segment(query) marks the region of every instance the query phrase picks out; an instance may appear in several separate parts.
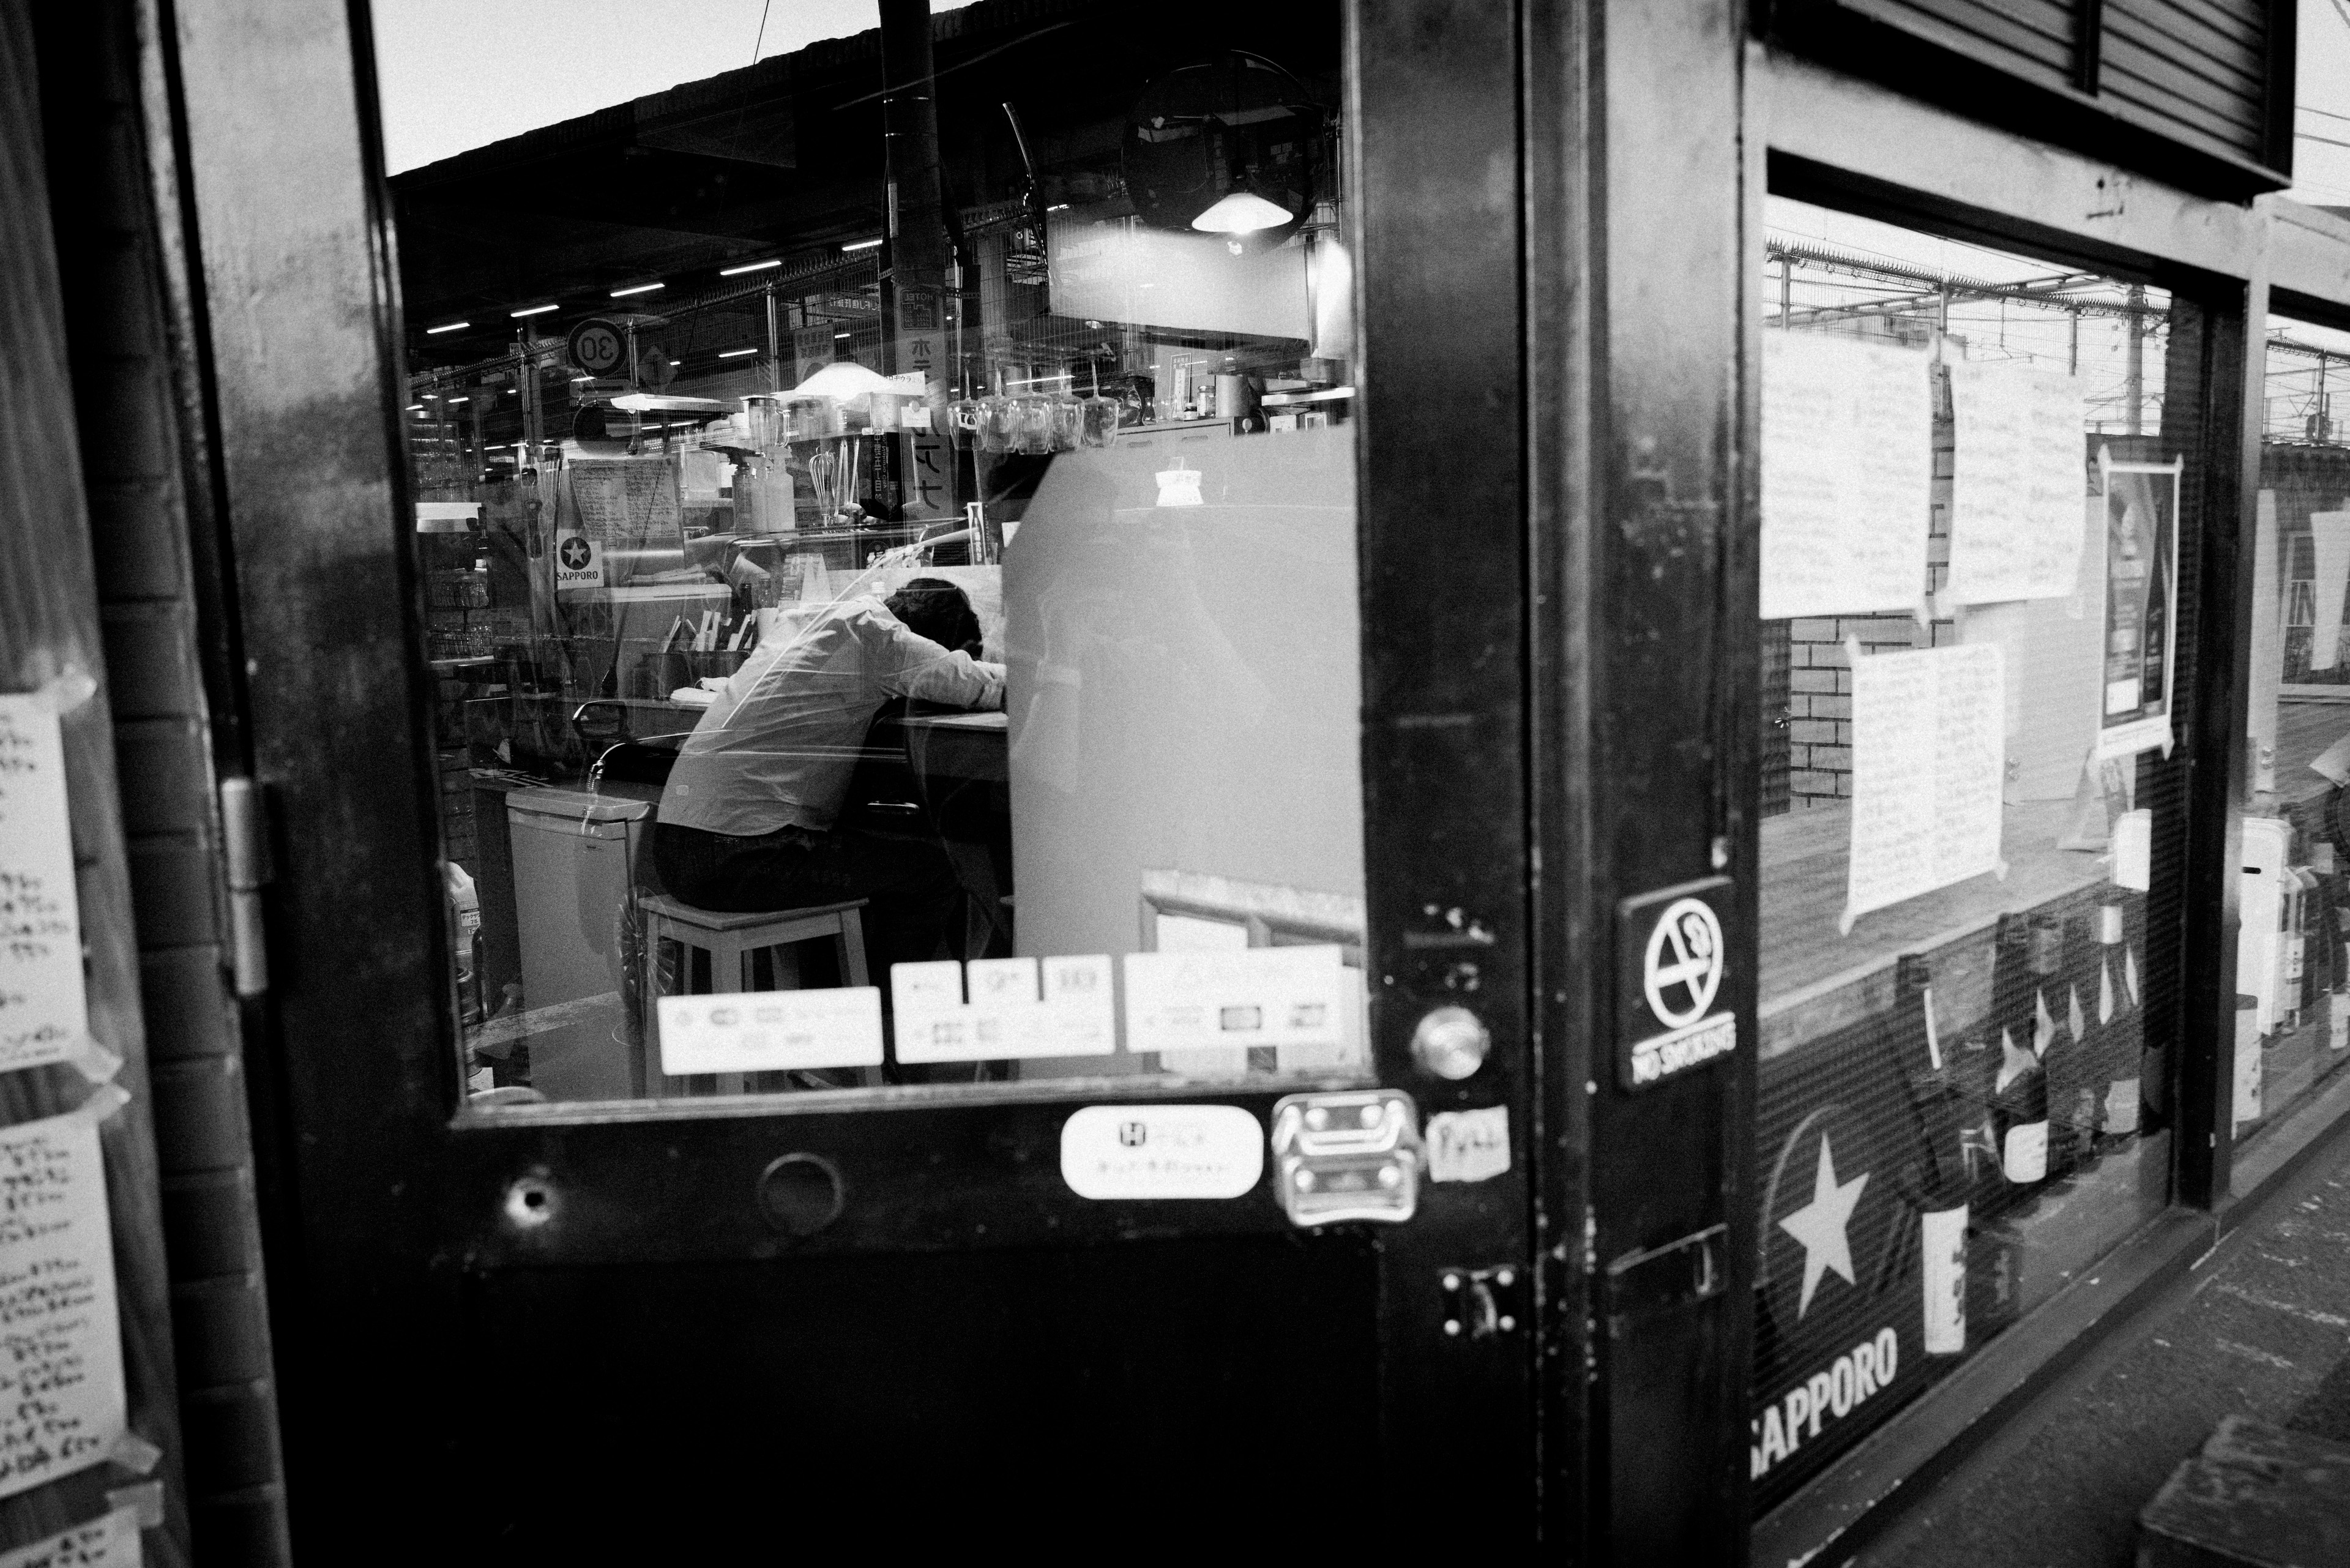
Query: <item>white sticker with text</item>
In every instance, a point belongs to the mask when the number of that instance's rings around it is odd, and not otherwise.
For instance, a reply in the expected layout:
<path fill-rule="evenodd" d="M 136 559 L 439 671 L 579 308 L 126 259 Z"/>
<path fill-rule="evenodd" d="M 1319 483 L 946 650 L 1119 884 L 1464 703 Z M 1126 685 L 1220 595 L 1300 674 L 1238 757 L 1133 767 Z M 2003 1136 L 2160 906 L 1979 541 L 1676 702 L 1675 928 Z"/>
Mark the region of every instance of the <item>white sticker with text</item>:
<path fill-rule="evenodd" d="M 662 1073 L 672 1075 L 851 1066 L 879 1066 L 884 1062 L 879 988 L 866 987 L 665 996 L 659 999 L 660 1054 Z"/>
<path fill-rule="evenodd" d="M 1439 1113 L 1430 1117 L 1425 1138 L 1431 1181 L 1482 1181 L 1506 1172 L 1511 1165 L 1507 1107 L 1500 1106 L 1475 1110 Z"/>
<path fill-rule="evenodd" d="M 910 1064 L 1114 1054 L 1116 1045 L 1111 961 L 1106 955 L 973 960 L 966 965 L 951 960 L 891 966 L 897 1060 Z"/>
<path fill-rule="evenodd" d="M 1347 976 L 1336 944 L 1318 944 L 1224 950 L 1136 953 L 1125 957 L 1127 1044 L 1130 1051 L 1142 1052 L 1218 1046 L 1334 1046 L 1345 1044 L 1344 987 Z"/>
<path fill-rule="evenodd" d="M 1085 1106 L 1073 1114 L 1061 1129 L 1061 1168 L 1066 1182 L 1080 1197 L 1094 1199 L 1232 1199 L 1249 1193 L 1262 1178 L 1266 1137 L 1256 1117 L 1245 1108 L 1218 1105 L 1133 1105 Z"/>

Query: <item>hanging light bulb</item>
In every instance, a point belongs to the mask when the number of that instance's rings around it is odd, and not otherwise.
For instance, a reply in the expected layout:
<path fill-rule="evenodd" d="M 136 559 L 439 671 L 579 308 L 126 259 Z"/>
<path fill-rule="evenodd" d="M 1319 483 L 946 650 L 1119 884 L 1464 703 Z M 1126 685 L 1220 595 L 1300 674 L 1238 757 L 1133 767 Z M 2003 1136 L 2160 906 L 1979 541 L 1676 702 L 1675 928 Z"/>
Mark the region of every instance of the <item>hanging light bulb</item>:
<path fill-rule="evenodd" d="M 1191 220 L 1191 227 L 1201 232 L 1226 234 L 1250 234 L 1272 228 L 1288 222 L 1294 214 L 1287 209 L 1250 192 L 1240 189 L 1222 197 Z"/>

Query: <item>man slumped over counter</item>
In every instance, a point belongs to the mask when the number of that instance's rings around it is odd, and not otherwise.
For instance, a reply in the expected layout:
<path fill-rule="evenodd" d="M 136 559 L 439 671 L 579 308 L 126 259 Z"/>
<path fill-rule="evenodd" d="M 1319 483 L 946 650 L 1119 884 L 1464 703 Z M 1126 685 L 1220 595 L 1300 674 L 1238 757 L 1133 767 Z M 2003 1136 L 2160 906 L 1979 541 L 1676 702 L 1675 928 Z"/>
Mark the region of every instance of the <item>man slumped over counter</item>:
<path fill-rule="evenodd" d="M 893 697 L 909 697 L 974 710 L 1001 710 L 1004 703 L 1004 667 L 979 660 L 981 627 L 962 590 L 940 578 L 917 578 L 886 600 L 846 599 L 757 649 L 730 680 L 683 745 L 660 798 L 654 844 L 656 866 L 669 893 L 691 905 L 722 912 L 761 912 L 866 898 L 864 921 L 873 975 L 886 994 L 890 964 L 931 960 L 961 898 L 950 862 L 936 843 L 873 834 L 839 821 L 853 774 L 875 713 Z"/>

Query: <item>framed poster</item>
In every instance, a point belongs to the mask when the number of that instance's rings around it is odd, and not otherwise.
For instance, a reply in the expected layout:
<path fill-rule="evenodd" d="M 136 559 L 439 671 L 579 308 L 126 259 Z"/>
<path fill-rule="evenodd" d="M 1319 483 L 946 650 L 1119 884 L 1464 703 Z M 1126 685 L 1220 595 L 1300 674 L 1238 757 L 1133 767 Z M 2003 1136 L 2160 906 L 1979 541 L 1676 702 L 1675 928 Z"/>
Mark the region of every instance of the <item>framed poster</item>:
<path fill-rule="evenodd" d="M 2098 459 L 2106 535 L 2104 589 L 2103 658 L 2095 751 L 2097 761 L 2119 759 L 2158 746 L 2167 756 L 2172 744 L 2178 500 L 2184 458 L 2163 463 L 2116 462 L 2108 446 L 2099 448 Z"/>

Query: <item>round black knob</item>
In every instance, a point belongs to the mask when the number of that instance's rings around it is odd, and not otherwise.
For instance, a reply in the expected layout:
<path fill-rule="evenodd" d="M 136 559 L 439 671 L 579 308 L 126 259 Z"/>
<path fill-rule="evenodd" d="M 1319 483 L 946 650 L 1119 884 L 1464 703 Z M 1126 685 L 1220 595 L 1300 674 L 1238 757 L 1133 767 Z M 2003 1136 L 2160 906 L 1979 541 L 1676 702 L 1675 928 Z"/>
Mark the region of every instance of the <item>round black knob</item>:
<path fill-rule="evenodd" d="M 844 1187 L 840 1172 L 831 1161 L 815 1154 L 797 1152 L 777 1158 L 764 1169 L 756 1185 L 756 1202 L 764 1220 L 780 1233 L 794 1237 L 806 1237 L 822 1231 L 837 1218 L 844 1206 Z"/>

